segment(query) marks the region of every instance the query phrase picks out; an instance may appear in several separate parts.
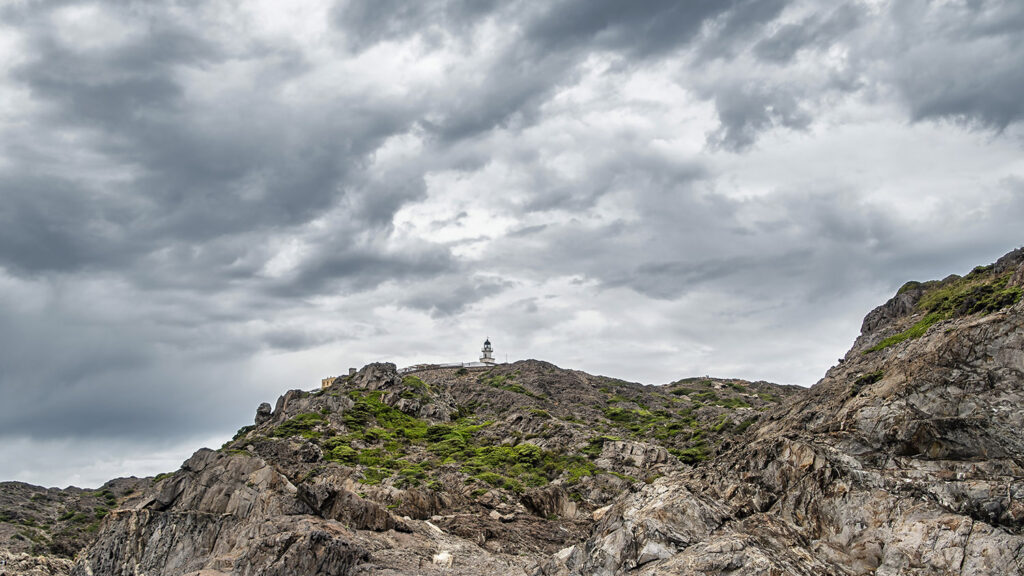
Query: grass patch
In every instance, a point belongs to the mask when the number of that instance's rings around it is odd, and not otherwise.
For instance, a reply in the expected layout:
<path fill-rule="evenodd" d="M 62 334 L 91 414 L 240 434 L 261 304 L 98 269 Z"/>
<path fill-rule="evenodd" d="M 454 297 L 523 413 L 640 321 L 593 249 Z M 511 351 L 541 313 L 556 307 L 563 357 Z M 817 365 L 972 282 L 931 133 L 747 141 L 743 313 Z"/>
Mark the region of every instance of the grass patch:
<path fill-rule="evenodd" d="M 295 436 L 300 436 L 307 439 L 320 438 L 320 433 L 314 429 L 320 425 L 326 422 L 324 415 L 317 413 L 303 413 L 292 418 L 278 426 L 271 432 L 270 436 L 285 438 Z"/>
<path fill-rule="evenodd" d="M 670 449 L 668 451 L 678 458 L 681 462 L 692 465 L 708 459 L 709 457 L 705 447 L 702 443 L 701 445 L 696 446 L 685 449 Z"/>
<path fill-rule="evenodd" d="M 410 441 L 418 441 L 423 439 L 429 426 L 425 421 L 417 419 L 391 407 L 381 401 L 382 392 L 375 391 L 365 394 L 355 394 L 353 407 L 344 414 L 343 421 L 350 430 L 366 430 L 368 434 L 372 428 L 367 427 L 372 423 L 376 423 L 379 428 L 387 432 L 382 438 L 390 435 Z M 418 381 L 418 378 L 409 376 L 405 378 L 413 378 Z"/>
<path fill-rule="evenodd" d="M 916 305 L 916 309 L 926 312 L 925 316 L 907 330 L 889 337 L 868 349 L 865 353 L 878 351 L 910 339 L 920 338 L 931 326 L 941 321 L 956 317 L 975 314 L 987 314 L 1015 304 L 1020 301 L 1024 292 L 1018 287 L 1008 287 L 1012 272 L 996 277 L 992 275 L 992 266 L 976 268 L 965 277 L 955 277 L 946 281 L 936 281 L 924 283 L 909 282 L 903 286 L 897 294 L 901 294 L 912 289 L 923 289 L 924 293 Z"/>
<path fill-rule="evenodd" d="M 723 399 L 717 399 L 712 403 L 720 406 L 733 409 L 742 408 L 749 408 L 750 404 L 741 399 L 737 398 L 727 398 Z"/>
<path fill-rule="evenodd" d="M 392 475 L 390 471 L 377 468 L 367 468 L 362 472 L 362 477 L 359 482 L 366 485 L 379 485 L 384 479 L 388 478 Z"/>
<path fill-rule="evenodd" d="M 938 313 L 932 313 L 927 315 L 907 330 L 884 339 L 874 346 L 868 349 L 866 353 L 878 351 L 910 339 L 915 339 L 923 336 L 932 325 L 944 319 L 942 315 Z"/>
<path fill-rule="evenodd" d="M 541 399 L 542 396 L 535 394 L 522 386 L 511 382 L 521 374 L 517 371 L 506 375 L 501 374 L 495 375 L 488 374 L 477 380 L 482 384 L 498 389 L 525 395 L 532 398 Z"/>

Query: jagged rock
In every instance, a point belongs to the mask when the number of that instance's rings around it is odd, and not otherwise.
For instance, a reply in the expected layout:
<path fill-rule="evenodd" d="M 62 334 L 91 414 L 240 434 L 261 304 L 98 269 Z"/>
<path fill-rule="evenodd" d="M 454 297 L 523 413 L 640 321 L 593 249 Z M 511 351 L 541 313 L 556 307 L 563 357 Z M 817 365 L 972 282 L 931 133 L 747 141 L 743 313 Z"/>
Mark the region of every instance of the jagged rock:
<path fill-rule="evenodd" d="M 65 576 L 69 574 L 73 564 L 71 560 L 59 558 L 50 558 L 38 556 L 33 556 L 23 553 L 12 553 L 0 549 L 0 576 Z"/>
<path fill-rule="evenodd" d="M 600 517 L 594 533 L 576 552 L 545 566 L 545 574 L 682 574 L 906 575 L 943 574 L 1021 574 L 1024 563 L 1024 512 L 1017 498 L 1024 493 L 1024 410 L 1024 302 L 988 315 L 965 315 L 956 308 L 942 327 L 878 350 L 879 335 L 899 333 L 921 318 L 914 304 L 931 290 L 960 280 L 958 276 L 923 288 L 913 287 L 870 314 L 851 352 L 813 388 L 753 427 L 753 440 L 686 474 L 673 473 L 621 500 Z M 1015 252 L 1016 267 L 997 272 L 1017 276 L 1024 268 Z"/>
<path fill-rule="evenodd" d="M 402 380 L 394 363 L 371 363 L 359 370 L 355 376 L 350 377 L 349 381 L 349 385 L 354 388 L 360 388 L 374 390 L 385 390 L 389 388 L 400 384 Z"/>
<path fill-rule="evenodd" d="M 567 492 L 561 486 L 551 485 L 546 487 L 527 490 L 522 498 L 522 502 L 529 511 L 541 517 L 546 518 L 556 516 L 571 519 L 576 518 L 578 510 L 577 504 L 571 500 Z"/>
<path fill-rule="evenodd" d="M 600 457 L 595 463 L 600 467 L 612 469 L 623 469 L 625 473 L 633 476 L 642 477 L 647 475 L 661 465 L 669 463 L 670 456 L 667 450 L 663 447 L 640 442 L 622 441 L 604 442 Z"/>
<path fill-rule="evenodd" d="M 357 529 L 380 531 L 394 529 L 402 524 L 384 507 L 372 501 L 364 499 L 348 489 L 335 478 L 328 477 L 319 479 L 311 483 L 302 484 L 298 489 L 298 499 L 308 505 L 319 517 L 340 521 L 346 525 Z"/>
<path fill-rule="evenodd" d="M 272 408 L 269 403 L 264 402 L 260 404 L 257 410 L 255 418 L 255 424 L 258 426 L 268 421 L 272 418 Z"/>
<path fill-rule="evenodd" d="M 1022 574 L 1024 551 L 1024 308 L 1012 288 L 1024 275 L 1024 251 L 1014 251 L 995 264 L 940 282 L 908 284 L 892 300 L 868 314 L 852 350 L 813 389 L 798 391 L 765 383 L 693 378 L 658 389 L 527 361 L 474 372 L 439 367 L 402 378 L 391 364 L 374 364 L 318 392 L 289 391 L 252 431 L 220 451 L 202 450 L 138 497 L 125 500 L 103 520 L 97 539 L 78 559 L 72 574 L 124 576 L 295 574 L 426 574 L 588 576 L 689 574 L 742 576 Z"/>

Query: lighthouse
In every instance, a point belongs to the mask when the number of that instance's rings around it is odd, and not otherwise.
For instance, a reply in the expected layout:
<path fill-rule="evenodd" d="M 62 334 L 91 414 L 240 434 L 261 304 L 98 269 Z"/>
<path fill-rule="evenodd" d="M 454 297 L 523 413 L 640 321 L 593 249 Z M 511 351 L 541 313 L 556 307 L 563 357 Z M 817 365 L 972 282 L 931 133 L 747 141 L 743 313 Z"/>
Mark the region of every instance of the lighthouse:
<path fill-rule="evenodd" d="M 485 341 L 482 350 L 482 355 L 480 358 L 480 362 L 487 365 L 495 365 L 496 363 L 492 355 L 493 349 L 489 337 Z"/>

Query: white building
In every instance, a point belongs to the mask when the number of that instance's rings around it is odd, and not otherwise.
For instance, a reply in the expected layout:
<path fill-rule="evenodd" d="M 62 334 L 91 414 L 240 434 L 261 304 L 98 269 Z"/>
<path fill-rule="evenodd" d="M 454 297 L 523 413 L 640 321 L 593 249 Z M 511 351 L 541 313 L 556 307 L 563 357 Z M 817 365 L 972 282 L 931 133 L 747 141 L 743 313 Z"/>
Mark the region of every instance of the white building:
<path fill-rule="evenodd" d="M 490 365 L 495 365 L 496 363 L 492 355 L 493 351 L 491 343 L 488 337 L 485 341 L 482 350 L 482 355 L 479 360 L 481 364 Z"/>

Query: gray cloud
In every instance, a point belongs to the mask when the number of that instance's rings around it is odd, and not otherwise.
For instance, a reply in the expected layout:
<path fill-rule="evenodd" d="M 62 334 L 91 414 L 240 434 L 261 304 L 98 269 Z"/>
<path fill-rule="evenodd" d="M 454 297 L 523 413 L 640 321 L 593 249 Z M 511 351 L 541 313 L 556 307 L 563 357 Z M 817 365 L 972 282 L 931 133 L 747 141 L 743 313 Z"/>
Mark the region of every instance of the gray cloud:
<path fill-rule="evenodd" d="M 782 64 L 787 63 L 801 50 L 807 48 L 818 50 L 829 47 L 862 25 L 865 18 L 863 7 L 856 4 L 843 4 L 828 12 L 816 12 L 798 22 L 784 24 L 768 36 L 754 44 L 753 49 L 757 56 L 768 61 Z"/>
<path fill-rule="evenodd" d="M 21 459 L 37 446 L 66 451 L 115 442 L 135 458 L 158 445 L 173 460 L 200 438 L 226 436 L 251 419 L 253 407 L 289 387 L 311 387 L 323 376 L 365 361 L 455 360 L 487 333 L 512 356 L 537 355 L 564 365 L 654 382 L 705 372 L 810 384 L 846 348 L 863 314 L 908 278 L 927 279 L 989 261 L 1017 245 L 1023 206 L 1019 169 L 1024 10 L 1013 2 L 832 4 L 807 0 L 666 2 L 561 1 L 544 4 L 439 0 L 426 3 L 339 1 L 303 21 L 207 3 L 22 3 L 0 11 L 0 332 L 0 445 Z M 24 478 L 57 483 L 72 473 L 36 462 Z"/>
<path fill-rule="evenodd" d="M 1024 69 L 1019 65 L 1024 59 L 1024 5 L 1010 1 L 983 1 L 960 4 L 937 4 L 903 3 L 894 5 L 892 16 L 898 36 L 894 46 L 899 52 L 892 71 L 894 84 L 909 106 L 911 117 L 916 121 L 938 118 L 956 120 L 1000 130 L 1024 118 L 1024 103 L 1015 96 L 1024 90 Z"/>

